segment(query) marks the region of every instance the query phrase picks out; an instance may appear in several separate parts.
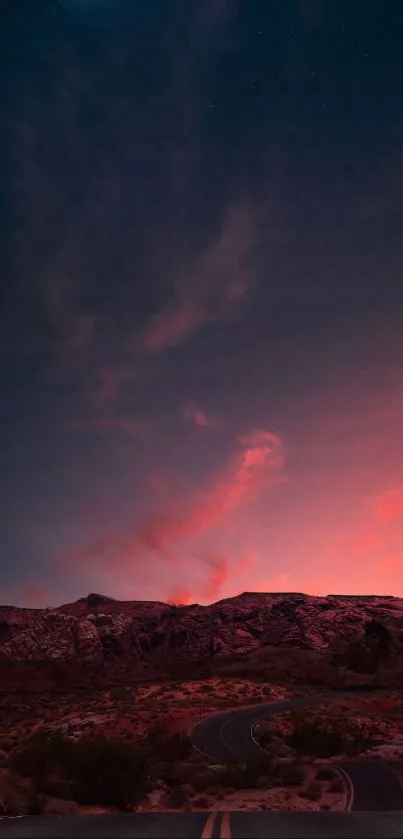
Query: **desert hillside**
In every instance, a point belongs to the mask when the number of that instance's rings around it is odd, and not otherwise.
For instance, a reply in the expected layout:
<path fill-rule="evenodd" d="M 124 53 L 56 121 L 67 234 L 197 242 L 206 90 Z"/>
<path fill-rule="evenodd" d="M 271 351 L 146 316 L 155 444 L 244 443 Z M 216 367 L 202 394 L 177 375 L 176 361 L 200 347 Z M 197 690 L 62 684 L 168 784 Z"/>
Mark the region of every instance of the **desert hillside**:
<path fill-rule="evenodd" d="M 298 593 L 247 593 L 209 605 L 172 606 L 162 602 L 119 601 L 96 593 L 56 608 L 28 609 L 9 606 L 0 606 L 0 667 L 4 670 L 15 664 L 20 669 L 31 664 L 45 668 L 93 666 L 100 669 L 129 668 L 132 675 L 142 679 L 157 672 L 201 667 L 231 673 L 242 670 L 280 678 L 283 671 L 293 678 L 336 685 L 354 673 L 364 681 L 382 678 L 385 683 L 398 679 L 403 652 L 403 599 L 391 597 L 330 595 L 322 598 Z"/>

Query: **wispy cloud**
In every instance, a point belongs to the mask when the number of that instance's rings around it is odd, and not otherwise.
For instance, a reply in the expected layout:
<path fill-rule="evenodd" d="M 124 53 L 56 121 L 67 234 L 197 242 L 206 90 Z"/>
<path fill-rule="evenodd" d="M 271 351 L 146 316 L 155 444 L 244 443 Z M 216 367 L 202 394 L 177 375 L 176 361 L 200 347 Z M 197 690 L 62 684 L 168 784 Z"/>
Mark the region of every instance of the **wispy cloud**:
<path fill-rule="evenodd" d="M 178 280 L 173 300 L 156 313 L 141 339 L 141 344 L 147 351 L 158 352 L 180 344 L 192 333 L 202 327 L 226 317 L 239 303 L 246 293 L 250 282 L 243 260 L 252 242 L 252 227 L 249 215 L 243 207 L 237 206 L 231 208 L 224 220 L 219 236 L 194 262 L 185 276 L 181 276 Z"/>
<path fill-rule="evenodd" d="M 223 521 L 228 515 L 255 498 L 268 488 L 284 481 L 282 470 L 284 463 L 284 457 L 282 441 L 277 435 L 267 431 L 258 431 L 239 437 L 240 451 L 224 479 L 213 482 L 209 490 L 199 493 L 196 497 L 187 515 L 182 518 L 169 517 L 157 514 L 151 517 L 141 529 L 140 534 L 145 543 L 153 550 L 169 553 L 175 545 L 205 533 Z"/>
<path fill-rule="evenodd" d="M 182 416 L 187 420 L 199 427 L 213 427 L 215 424 L 213 420 L 200 408 L 193 402 L 188 402 L 183 406 L 182 411 Z"/>
<path fill-rule="evenodd" d="M 186 584 L 175 585 L 170 579 L 167 589 L 171 600 L 177 602 L 218 599 L 232 574 L 243 573 L 252 567 L 255 558 L 250 553 L 238 559 L 232 557 L 213 547 L 200 544 L 199 538 L 207 534 L 213 545 L 218 531 L 223 532 L 228 528 L 231 514 L 238 511 L 259 496 L 285 481 L 283 444 L 278 435 L 268 431 L 260 430 L 238 437 L 238 451 L 221 476 L 216 476 L 207 490 L 199 491 L 191 499 L 179 498 L 165 502 L 165 493 L 159 499 L 160 506 L 130 533 L 110 533 L 91 541 L 70 558 L 74 565 L 82 569 L 95 568 L 107 571 L 112 568 L 124 568 L 126 573 L 137 572 L 146 562 L 149 572 L 155 563 L 169 563 L 169 579 L 177 571 L 178 577 L 188 570 L 184 560 L 183 548 L 186 543 L 186 555 L 194 560 L 192 568 L 202 569 L 202 580 L 198 585 Z M 181 515 L 172 514 L 173 509 L 182 511 Z M 154 500 L 158 504 L 159 492 Z"/>
<path fill-rule="evenodd" d="M 95 408 L 101 409 L 116 403 L 119 390 L 119 386 L 123 377 L 122 369 L 110 366 L 106 366 L 97 371 L 93 379 L 88 386 L 87 393 L 89 403 Z"/>

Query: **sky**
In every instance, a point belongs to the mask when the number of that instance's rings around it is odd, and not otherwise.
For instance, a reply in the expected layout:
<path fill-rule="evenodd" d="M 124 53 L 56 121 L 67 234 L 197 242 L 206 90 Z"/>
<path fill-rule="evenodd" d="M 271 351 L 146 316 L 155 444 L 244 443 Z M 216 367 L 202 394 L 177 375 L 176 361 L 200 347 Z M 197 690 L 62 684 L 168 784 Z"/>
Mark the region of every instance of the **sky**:
<path fill-rule="evenodd" d="M 246 591 L 296 591 L 311 594 L 403 594 L 403 5 L 397 0 L 192 0 L 47 0 L 4 0 L 0 13 L 0 259 L 2 282 L 0 346 L 0 602 L 36 607 L 58 605 L 94 591 L 123 599 L 208 603 Z"/>

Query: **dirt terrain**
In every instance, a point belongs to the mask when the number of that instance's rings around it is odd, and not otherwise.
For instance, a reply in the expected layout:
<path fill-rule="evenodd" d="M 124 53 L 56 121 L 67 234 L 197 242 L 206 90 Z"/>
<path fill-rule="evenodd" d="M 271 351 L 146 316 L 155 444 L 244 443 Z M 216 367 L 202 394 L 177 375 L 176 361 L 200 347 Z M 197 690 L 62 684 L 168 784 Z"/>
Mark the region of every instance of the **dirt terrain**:
<path fill-rule="evenodd" d="M 378 755 L 401 755 L 403 728 L 399 689 L 403 683 L 403 604 L 399 598 L 355 597 L 247 593 L 209 606 L 174 607 L 164 603 L 122 602 L 96 594 L 54 609 L 37 610 L 0 606 L 0 815 L 51 812 L 73 812 L 97 808 L 131 811 L 135 809 L 344 809 L 347 790 L 339 773 L 328 764 L 333 755 L 362 759 Z M 377 694 L 351 694 L 332 703 L 263 721 L 255 731 L 265 750 L 260 758 L 247 763 L 216 766 L 193 748 L 188 733 L 200 718 L 217 711 L 249 705 L 359 686 L 377 688 Z"/>
<path fill-rule="evenodd" d="M 293 693 L 280 685 L 255 683 L 245 679 L 215 679 L 161 682 L 116 687 L 106 690 L 38 691 L 37 687 L 23 695 L 16 690 L 0 693 L 0 812 L 5 816 L 26 811 L 53 813 L 100 811 L 100 804 L 89 805 L 69 798 L 68 786 L 56 766 L 45 776 L 36 769 L 26 772 L 19 762 L 20 751 L 25 749 L 30 761 L 32 754 L 32 736 L 57 734 L 76 744 L 88 740 L 119 742 L 129 749 L 141 750 L 146 742 L 151 752 L 152 784 L 142 800 L 132 805 L 139 810 L 228 809 L 343 809 L 345 802 L 345 787 L 333 773 L 321 779 L 320 768 L 315 762 L 306 763 L 290 750 L 277 749 L 276 759 L 248 769 L 246 773 L 239 767 L 218 767 L 189 746 L 187 734 L 200 717 L 224 709 L 285 698 Z M 167 753 L 161 754 L 160 743 L 166 739 Z M 110 805 L 103 809 L 112 812 L 115 808 Z M 276 778 L 272 773 L 276 763 Z"/>

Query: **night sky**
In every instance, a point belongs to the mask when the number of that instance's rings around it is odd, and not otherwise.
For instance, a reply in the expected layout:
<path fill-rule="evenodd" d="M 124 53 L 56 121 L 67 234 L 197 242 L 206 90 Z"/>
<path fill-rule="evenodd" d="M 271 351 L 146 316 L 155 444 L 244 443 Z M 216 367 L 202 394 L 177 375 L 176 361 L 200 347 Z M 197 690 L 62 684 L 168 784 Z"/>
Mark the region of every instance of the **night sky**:
<path fill-rule="evenodd" d="M 0 602 L 32 606 L 55 605 L 96 590 L 118 598 L 207 603 L 246 590 L 403 594 L 403 3 L 399 0 L 188 0 L 4 0 L 0 7 L 0 232 L 1 295 Z"/>

